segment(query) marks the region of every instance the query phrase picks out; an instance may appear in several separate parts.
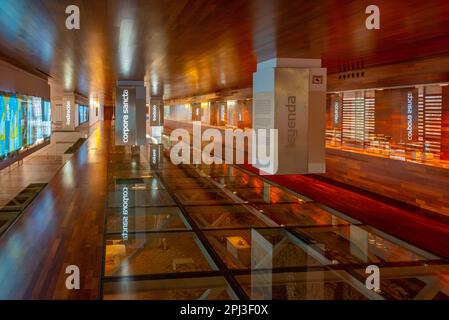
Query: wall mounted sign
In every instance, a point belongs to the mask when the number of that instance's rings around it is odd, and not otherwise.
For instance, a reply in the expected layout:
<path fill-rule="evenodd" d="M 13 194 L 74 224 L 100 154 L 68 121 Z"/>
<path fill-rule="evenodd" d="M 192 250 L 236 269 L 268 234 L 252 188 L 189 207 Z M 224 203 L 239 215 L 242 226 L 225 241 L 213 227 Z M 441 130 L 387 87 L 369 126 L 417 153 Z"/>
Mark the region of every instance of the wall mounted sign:
<path fill-rule="evenodd" d="M 163 149 L 163 145 L 161 144 L 151 144 L 150 147 L 150 158 L 149 156 L 150 161 L 150 165 L 151 169 L 157 170 L 158 169 L 162 166 L 163 156 L 162 157 Z"/>
<path fill-rule="evenodd" d="M 418 141 L 418 101 L 418 94 L 416 89 L 407 91 L 406 96 L 406 101 L 405 105 L 406 107 L 403 113 L 405 119 L 406 125 L 405 124 L 407 134 L 406 139 L 407 142 L 414 142 Z"/>
<path fill-rule="evenodd" d="M 75 128 L 75 115 L 76 111 L 75 104 L 75 95 L 72 93 L 65 93 L 63 98 L 62 109 L 62 117 L 63 123 L 62 130 L 69 131 L 73 131 Z"/>
<path fill-rule="evenodd" d="M 115 125 L 116 133 L 116 145 L 135 145 L 136 136 L 135 138 L 136 129 L 135 126 L 136 113 L 135 94 L 135 88 L 129 87 L 117 87 L 116 106 L 116 121 Z"/>
<path fill-rule="evenodd" d="M 150 110 L 150 126 L 154 127 L 155 126 L 162 126 L 164 117 L 163 112 L 163 103 L 162 99 L 156 99 L 152 97 L 151 99 Z"/>
<path fill-rule="evenodd" d="M 331 94 L 326 97 L 330 100 L 327 103 L 327 116 L 329 117 L 327 121 L 327 129 L 334 130 L 341 130 L 342 124 L 342 112 L 343 108 L 342 107 L 343 103 L 342 98 L 340 95 L 336 94 Z"/>
<path fill-rule="evenodd" d="M 129 190 L 128 186 L 124 185 L 122 189 L 122 238 L 124 241 L 128 240 L 129 226 L 129 200 L 130 202 L 129 194 Z"/>
<path fill-rule="evenodd" d="M 115 127 L 115 145 L 127 145 L 131 146 L 144 145 L 146 142 L 146 98 L 145 87 L 142 85 L 133 85 L 137 82 L 126 82 L 125 80 L 124 85 L 120 85 L 120 81 L 116 89 Z"/>
<path fill-rule="evenodd" d="M 71 102 L 72 101 L 68 100 L 66 102 L 66 126 L 70 126 L 71 118 Z"/>

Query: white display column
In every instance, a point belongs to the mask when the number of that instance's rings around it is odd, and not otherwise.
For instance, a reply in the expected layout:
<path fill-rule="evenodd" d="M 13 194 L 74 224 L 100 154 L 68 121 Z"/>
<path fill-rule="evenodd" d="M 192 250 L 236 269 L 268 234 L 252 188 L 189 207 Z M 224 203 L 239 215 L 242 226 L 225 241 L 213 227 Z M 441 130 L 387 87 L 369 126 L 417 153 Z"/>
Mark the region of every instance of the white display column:
<path fill-rule="evenodd" d="M 253 124 L 255 130 L 262 129 L 278 129 L 277 151 L 278 149 L 277 166 L 264 166 L 256 161 L 256 153 L 253 151 L 253 165 L 263 171 L 270 174 L 298 174 L 325 173 L 325 119 L 327 70 L 321 67 L 321 59 L 300 59 L 276 58 L 259 63 L 253 77 Z"/>

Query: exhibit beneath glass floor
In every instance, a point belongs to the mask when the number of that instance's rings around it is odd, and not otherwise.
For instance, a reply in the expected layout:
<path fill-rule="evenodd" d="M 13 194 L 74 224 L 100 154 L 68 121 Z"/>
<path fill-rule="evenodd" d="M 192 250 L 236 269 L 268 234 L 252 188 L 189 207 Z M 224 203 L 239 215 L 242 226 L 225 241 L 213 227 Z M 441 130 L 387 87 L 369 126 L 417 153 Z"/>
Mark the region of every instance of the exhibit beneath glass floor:
<path fill-rule="evenodd" d="M 138 147 L 111 146 L 109 157 L 102 295 L 103 299 L 321 299 L 449 299 L 449 266 L 444 259 L 353 219 L 343 212 L 339 212 L 276 184 L 237 165 L 173 165 L 170 160 L 167 147 L 150 145 Z M 368 290 L 365 283 L 367 277 L 366 270 L 369 265 L 375 265 L 382 269 L 381 290 L 376 291 Z M 160 150 L 156 161 L 149 157 L 152 146 Z"/>

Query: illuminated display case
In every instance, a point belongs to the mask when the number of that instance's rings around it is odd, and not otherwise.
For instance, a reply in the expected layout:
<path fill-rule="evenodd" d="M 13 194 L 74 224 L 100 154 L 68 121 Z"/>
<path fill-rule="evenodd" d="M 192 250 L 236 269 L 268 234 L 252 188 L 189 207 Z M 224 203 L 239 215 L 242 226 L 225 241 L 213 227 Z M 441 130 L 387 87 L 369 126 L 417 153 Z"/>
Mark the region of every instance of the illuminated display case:
<path fill-rule="evenodd" d="M 389 88 L 351 91 L 328 94 L 327 101 L 326 130 L 326 146 L 355 152 L 373 154 L 406 161 L 428 162 L 434 165 L 447 165 L 448 158 L 445 151 L 448 147 L 447 130 L 447 122 L 444 117 L 447 113 L 448 97 L 446 84 L 434 84 L 395 88 Z"/>
<path fill-rule="evenodd" d="M 51 109 L 49 101 L 45 101 L 38 97 L 10 94 L 4 94 L 0 93 L 0 159 L 3 159 L 24 149 L 33 146 L 42 142 L 46 139 L 50 137 L 51 133 Z"/>

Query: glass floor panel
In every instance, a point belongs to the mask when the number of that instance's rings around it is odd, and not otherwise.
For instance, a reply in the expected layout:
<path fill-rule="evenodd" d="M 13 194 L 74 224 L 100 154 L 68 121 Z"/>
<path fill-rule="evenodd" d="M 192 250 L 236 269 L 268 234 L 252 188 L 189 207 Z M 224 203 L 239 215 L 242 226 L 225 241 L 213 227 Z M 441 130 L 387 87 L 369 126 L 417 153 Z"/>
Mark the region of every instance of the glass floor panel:
<path fill-rule="evenodd" d="M 409 262 L 431 260 L 438 259 L 438 257 L 418 249 L 399 240 L 366 226 L 348 225 L 342 226 L 314 228 L 295 228 L 294 231 L 298 233 L 301 237 L 306 239 L 319 248 L 327 259 L 331 260 L 335 263 L 349 264 L 370 263 L 395 262 Z"/>
<path fill-rule="evenodd" d="M 251 230 L 238 230 L 206 231 L 204 232 L 208 240 L 228 268 L 233 269 L 268 269 L 292 267 L 318 266 L 322 264 L 312 256 L 308 254 L 308 246 L 287 231 L 282 229 L 253 229 Z"/>
<path fill-rule="evenodd" d="M 128 239 L 123 240 L 121 235 L 106 235 L 106 242 L 105 267 L 105 276 L 109 277 L 114 276 L 133 276 L 138 275 L 161 274 L 209 271 L 216 269 L 215 265 L 210 263 L 210 259 L 195 234 L 191 232 L 172 232 L 168 233 L 160 233 L 156 234 L 152 233 L 129 234 Z"/>
<path fill-rule="evenodd" d="M 152 171 L 146 169 L 136 170 L 111 170 L 111 168 L 109 168 L 109 177 L 113 179 L 113 180 L 118 179 L 133 179 L 133 178 L 137 179 L 145 176 L 149 176 L 152 175 Z"/>
<path fill-rule="evenodd" d="M 350 276 L 343 271 L 325 270 L 313 270 L 302 272 L 292 272 L 280 273 L 260 272 L 256 271 L 246 275 L 240 275 L 236 276 L 237 280 L 249 297 L 253 300 L 366 300 L 376 298 L 372 292 L 362 286 L 355 287 L 349 280 Z"/>
<path fill-rule="evenodd" d="M 124 189 L 127 187 L 123 185 L 122 190 L 108 192 L 108 206 L 110 207 L 119 208 L 123 207 L 124 199 L 128 199 L 127 204 L 128 207 L 140 207 L 163 206 L 174 206 L 175 203 L 168 192 L 163 190 L 133 190 L 130 188 Z"/>
<path fill-rule="evenodd" d="M 224 177 L 245 176 L 249 176 L 254 175 L 254 174 L 247 172 L 230 165 L 223 164 L 223 165 L 200 166 L 196 166 L 196 167 L 201 174 L 210 177 L 214 178 L 219 177 Z"/>
<path fill-rule="evenodd" d="M 191 229 L 178 207 L 163 207 L 149 208 L 129 208 L 127 216 L 124 216 L 121 208 L 111 209 L 108 210 L 107 221 L 107 233 L 126 233 L 152 231 L 175 230 L 180 230 Z"/>
<path fill-rule="evenodd" d="M 449 265 L 426 265 L 411 266 L 385 267 L 381 268 L 380 287 L 379 295 L 388 300 L 449 300 Z M 355 270 L 363 280 L 366 276 L 365 269 Z"/>
<path fill-rule="evenodd" d="M 103 299 L 310 299 L 362 300 L 367 299 L 447 299 L 449 277 L 445 260 L 373 228 L 319 203 L 278 186 L 263 178 L 231 165 L 173 165 L 167 157 L 160 163 L 149 165 L 149 146 L 142 146 L 140 150 L 135 148 L 113 147 L 108 170 L 107 202 L 105 228 Z M 377 264 L 381 270 L 381 290 L 377 292 L 366 289 L 366 265 Z"/>
<path fill-rule="evenodd" d="M 160 176 L 165 179 L 168 178 L 176 179 L 179 178 L 192 178 L 194 179 L 200 177 L 200 176 L 196 170 L 192 169 L 173 167 L 175 168 L 164 169 L 158 172 L 159 176 Z"/>
<path fill-rule="evenodd" d="M 348 217 L 340 217 L 334 214 L 330 210 L 319 204 L 312 202 L 302 202 L 304 203 L 280 204 L 255 204 L 254 206 L 265 215 L 280 225 L 289 226 L 314 226 L 337 225 L 358 224 L 359 222 Z"/>
<path fill-rule="evenodd" d="M 129 300 L 133 299 L 140 300 L 236 300 L 237 296 L 227 282 L 225 278 L 221 277 L 202 277 L 198 278 L 174 279 L 131 281 L 133 280 L 122 280 L 111 282 L 106 282 L 104 286 L 104 299 L 109 300 Z"/>
<path fill-rule="evenodd" d="M 239 202 L 231 198 L 225 194 L 222 190 L 218 189 L 183 189 L 179 190 L 173 191 L 173 195 L 184 205 L 207 205 L 230 204 L 234 204 Z"/>
<path fill-rule="evenodd" d="M 228 229 L 237 228 L 260 227 L 268 226 L 269 224 L 265 222 L 262 218 L 251 212 L 251 208 L 243 205 L 228 205 L 224 206 L 198 206 L 186 207 L 185 209 L 187 213 L 195 222 L 200 229 Z"/>
<path fill-rule="evenodd" d="M 128 161 L 130 162 L 118 163 L 113 164 L 115 165 L 111 165 L 108 169 L 110 172 L 116 175 L 125 174 L 131 174 L 136 175 L 145 174 L 146 171 L 147 173 L 147 168 L 145 164 L 141 163 L 138 163 L 131 160 Z"/>
<path fill-rule="evenodd" d="M 314 300 L 408 300 L 416 299 L 423 300 L 449 300 L 449 269 L 447 265 L 385 267 L 381 269 L 380 285 L 381 290 L 375 292 L 366 288 L 365 282 L 366 276 L 365 269 L 356 270 L 358 277 L 354 277 L 350 272 L 343 270 L 334 270 L 326 268 L 319 270 L 309 270 L 301 272 L 285 272 L 275 273 L 264 271 L 253 271 L 249 274 L 237 275 L 236 279 L 251 299 Z"/>
<path fill-rule="evenodd" d="M 253 203 L 266 203 L 270 204 L 283 203 L 301 203 L 305 201 L 305 199 L 297 196 L 280 188 L 267 184 L 266 184 L 261 188 L 243 188 L 225 187 L 236 195 L 245 201 Z"/>
<path fill-rule="evenodd" d="M 109 183 L 108 188 L 109 191 L 119 190 L 123 190 L 124 185 L 131 190 L 148 190 L 152 189 L 156 190 L 165 188 L 159 178 L 157 178 L 150 174 L 146 175 L 141 175 L 134 177 L 120 178 L 116 177 L 114 180 Z"/>
<path fill-rule="evenodd" d="M 240 175 L 242 176 L 224 176 L 214 177 L 213 180 L 225 187 L 250 188 L 262 188 L 264 185 L 264 180 L 256 176 L 244 175 Z"/>
<path fill-rule="evenodd" d="M 199 177 L 194 179 L 192 178 L 181 178 L 171 177 L 169 178 L 165 178 L 164 181 L 167 185 L 169 185 L 171 189 L 195 189 L 206 188 L 211 189 L 216 188 L 216 185 L 208 179 Z"/>

